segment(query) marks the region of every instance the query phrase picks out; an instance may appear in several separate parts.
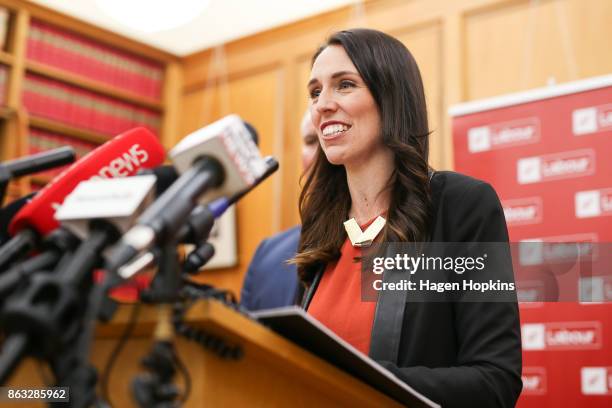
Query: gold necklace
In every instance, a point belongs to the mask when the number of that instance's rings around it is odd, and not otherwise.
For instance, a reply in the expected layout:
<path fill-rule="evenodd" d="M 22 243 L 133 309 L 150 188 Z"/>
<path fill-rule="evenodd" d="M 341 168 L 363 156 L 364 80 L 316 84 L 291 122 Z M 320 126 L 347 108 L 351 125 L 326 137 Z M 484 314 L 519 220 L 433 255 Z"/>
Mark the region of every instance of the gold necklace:
<path fill-rule="evenodd" d="M 363 232 L 354 217 L 344 222 L 344 226 L 353 247 L 367 247 L 371 245 L 386 224 L 386 219 L 379 215 Z"/>

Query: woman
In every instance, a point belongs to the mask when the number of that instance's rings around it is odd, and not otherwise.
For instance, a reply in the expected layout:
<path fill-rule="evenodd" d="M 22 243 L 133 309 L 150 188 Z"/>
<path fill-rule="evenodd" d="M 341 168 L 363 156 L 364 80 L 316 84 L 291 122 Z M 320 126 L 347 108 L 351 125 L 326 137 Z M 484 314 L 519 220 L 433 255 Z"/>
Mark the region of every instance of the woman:
<path fill-rule="evenodd" d="M 381 292 L 376 302 L 362 302 L 360 290 L 360 251 L 347 236 L 343 222 L 353 218 L 362 230 L 381 214 L 387 220 L 374 242 L 508 242 L 508 236 L 501 206 L 493 189 L 486 183 L 452 172 L 432 172 L 428 165 L 428 121 L 422 82 L 415 60 L 401 42 L 381 32 L 363 28 L 335 33 L 314 56 L 308 88 L 311 100 L 310 109 L 321 147 L 300 197 L 302 228 L 299 251 L 294 260 L 306 289 L 302 304 L 311 314 L 354 346 L 377 361 L 419 392 L 445 407 L 461 406 L 472 407 L 514 406 L 521 389 L 521 356 L 520 329 L 516 302 L 496 303 L 470 302 L 409 302 L 404 294 Z"/>

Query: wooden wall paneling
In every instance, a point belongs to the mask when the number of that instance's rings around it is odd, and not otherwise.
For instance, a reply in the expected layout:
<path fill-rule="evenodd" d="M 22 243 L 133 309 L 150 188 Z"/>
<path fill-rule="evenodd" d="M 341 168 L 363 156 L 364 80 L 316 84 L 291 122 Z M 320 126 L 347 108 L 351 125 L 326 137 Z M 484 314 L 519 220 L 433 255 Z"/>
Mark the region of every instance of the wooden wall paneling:
<path fill-rule="evenodd" d="M 447 113 L 449 107 L 465 100 L 465 48 L 464 43 L 465 36 L 464 23 L 464 19 L 462 15 L 457 12 L 444 16 L 442 32 L 442 59 L 441 64 L 443 67 L 441 80 L 443 84 L 443 97 L 442 110 L 443 120 L 442 124 L 443 128 L 442 141 L 442 158 L 443 168 L 450 169 L 454 169 L 453 156 L 452 125 L 450 116 Z"/>
<path fill-rule="evenodd" d="M 288 123 L 293 119 L 293 113 L 291 107 L 287 110 L 287 101 L 290 96 L 290 91 L 287 86 L 289 82 L 290 75 L 287 71 L 289 67 L 289 63 L 285 60 L 282 66 L 276 69 L 276 86 L 274 90 L 275 96 L 274 106 L 272 106 L 274 118 L 273 141 L 273 147 L 271 153 L 275 158 L 289 157 L 285 155 L 285 138 Z M 271 207 L 270 209 L 273 215 L 271 222 L 271 231 L 277 231 L 281 230 L 284 209 L 283 194 L 284 196 L 283 182 L 288 171 L 285 166 L 281 169 L 279 165 L 279 170 L 273 175 L 271 180 L 273 192 Z"/>
<path fill-rule="evenodd" d="M 571 43 L 576 55 L 578 78 L 585 78 L 612 73 L 612 55 L 609 51 L 609 40 L 612 36 L 612 2 L 605 0 L 587 0 L 588 6 L 582 1 L 575 0 L 570 2 L 562 2 L 567 3 L 567 7 L 562 5 L 556 7 L 563 18 L 567 17 L 571 22 L 569 29 Z"/>
<path fill-rule="evenodd" d="M 297 206 L 299 191 L 299 179 L 301 172 L 300 158 L 301 144 L 299 125 L 303 112 L 297 101 L 301 95 L 301 89 L 296 86 L 299 68 L 299 63 L 292 59 L 284 61 L 283 109 L 284 115 L 284 128 L 282 134 L 282 150 L 277 158 L 280 164 L 280 175 L 276 180 L 279 184 L 280 197 L 279 206 L 281 216 L 279 230 L 285 230 L 299 223 L 299 217 Z"/>
<path fill-rule="evenodd" d="M 609 74 L 612 70 L 612 54 L 600 51 L 606 49 L 612 20 L 612 3 L 606 0 L 555 0 L 551 1 L 510 3 L 471 13 L 466 17 L 466 100 L 475 99 L 544 86 L 551 77 L 559 83 L 597 75 Z"/>
<path fill-rule="evenodd" d="M 394 32 L 390 33 L 403 42 L 413 55 L 416 60 L 420 70 L 424 86 L 428 110 L 429 127 L 431 131 L 430 140 L 430 152 L 429 159 L 432 166 L 437 169 L 444 168 L 443 149 L 443 125 L 442 86 L 441 29 L 440 24 L 435 24 L 421 26 L 401 32 Z"/>
<path fill-rule="evenodd" d="M 218 101 L 220 91 L 218 85 L 212 84 L 211 86 L 200 90 L 184 94 L 182 98 L 181 111 L 180 126 L 179 126 L 181 138 L 194 131 L 208 124 L 221 117 L 221 106 Z"/>
<path fill-rule="evenodd" d="M 257 129 L 259 137 L 259 148 L 263 155 L 270 155 L 279 154 L 275 151 L 277 134 L 276 115 L 276 108 L 277 88 L 282 86 L 278 70 L 272 70 L 268 72 L 229 82 L 231 111 L 237 113 Z M 273 200 L 278 198 L 274 191 L 275 179 L 280 176 L 276 174 L 269 179 L 265 181 L 241 200 L 237 207 L 237 225 L 239 261 L 239 269 L 245 270 L 260 241 L 275 232 L 273 228 L 274 220 L 278 215 L 273 213 L 274 209 Z M 242 284 L 243 274 L 239 273 L 237 281 L 233 282 L 232 287 L 238 294 Z"/>
<path fill-rule="evenodd" d="M 280 177 L 278 173 L 260 184 L 257 188 L 241 199 L 237 206 L 237 227 L 238 265 L 233 268 L 204 271 L 195 279 L 223 288 L 232 290 L 235 294 L 239 294 L 244 273 L 260 241 L 275 232 L 274 226 L 280 214 L 276 213 L 273 201 L 279 196 L 275 191 L 275 178 Z M 277 138 L 282 136 L 277 123 L 277 89 L 283 86 L 283 77 L 279 72 L 282 68 L 267 71 L 229 81 L 227 85 L 230 112 L 236 113 L 255 127 L 259 136 L 259 148 L 263 155 L 279 155 L 276 151 L 279 145 Z M 201 92 L 193 92 L 185 106 L 190 111 L 197 110 L 197 98 L 207 97 Z M 210 116 L 204 111 L 203 116 Z M 202 123 L 195 127 L 201 127 Z"/>
<path fill-rule="evenodd" d="M 237 75 L 247 75 L 257 70 L 268 69 L 281 62 L 284 58 L 312 53 L 318 44 L 322 42 L 326 36 L 336 30 L 341 28 L 346 20 L 346 17 L 339 19 L 335 14 L 326 13 L 315 18 L 300 21 L 292 25 L 272 30 L 236 41 L 226 45 L 228 75 L 230 79 Z M 208 68 L 212 50 L 206 50 L 189 56 L 184 59 L 185 79 L 185 90 L 187 91 L 204 86 L 208 80 L 210 75 Z M 345 10 L 343 14 L 348 14 Z"/>
<path fill-rule="evenodd" d="M 293 176 L 283 188 L 291 193 L 284 204 L 284 211 L 292 217 L 286 228 L 296 225 L 300 223 L 299 208 L 299 197 L 302 185 L 306 181 L 302 178 L 303 168 L 302 170 L 301 151 L 302 142 L 300 125 L 304 114 L 309 107 L 310 102 L 306 86 L 308 80 L 310 76 L 311 67 L 310 63 L 311 53 L 300 57 L 296 59 L 294 77 L 292 83 L 292 87 L 294 94 L 294 101 L 293 105 L 294 117 L 291 134 L 289 136 L 295 147 L 292 151 L 292 156 L 285 158 L 284 161 L 292 164 L 291 173 Z"/>
<path fill-rule="evenodd" d="M 162 97 L 164 109 L 164 113 L 161 126 L 161 139 L 164 146 L 168 149 L 175 145 L 183 136 L 180 132 L 179 126 L 180 120 L 180 115 L 182 107 L 182 70 L 180 64 L 173 62 L 167 64 L 165 71 L 163 91 Z"/>
<path fill-rule="evenodd" d="M 238 72 L 248 72 L 271 63 L 288 55 L 299 56 L 312 53 L 318 44 L 322 43 L 326 37 L 337 30 L 352 27 L 363 22 L 369 27 L 391 32 L 438 20 L 448 13 L 455 10 L 472 9 L 516 0 L 466 0 L 449 2 L 448 0 L 369 0 L 364 3 L 363 8 L 366 18 L 356 20 L 352 5 L 314 16 L 279 28 L 273 29 L 230 43 L 226 45 L 229 74 L 230 78 Z M 203 86 L 208 77 L 208 62 L 212 50 L 204 50 L 184 57 L 185 89 L 189 90 Z"/>

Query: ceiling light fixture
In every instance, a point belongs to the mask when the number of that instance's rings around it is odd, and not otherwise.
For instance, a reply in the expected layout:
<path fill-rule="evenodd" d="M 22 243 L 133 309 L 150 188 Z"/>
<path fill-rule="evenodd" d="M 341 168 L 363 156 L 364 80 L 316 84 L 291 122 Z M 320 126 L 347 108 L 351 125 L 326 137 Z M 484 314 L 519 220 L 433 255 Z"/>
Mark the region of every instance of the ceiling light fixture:
<path fill-rule="evenodd" d="M 193 20 L 201 14 L 209 4 L 209 0 L 95 0 L 96 6 L 103 12 L 121 24 L 132 29 L 146 33 L 151 33 L 169 30 L 182 26 Z"/>

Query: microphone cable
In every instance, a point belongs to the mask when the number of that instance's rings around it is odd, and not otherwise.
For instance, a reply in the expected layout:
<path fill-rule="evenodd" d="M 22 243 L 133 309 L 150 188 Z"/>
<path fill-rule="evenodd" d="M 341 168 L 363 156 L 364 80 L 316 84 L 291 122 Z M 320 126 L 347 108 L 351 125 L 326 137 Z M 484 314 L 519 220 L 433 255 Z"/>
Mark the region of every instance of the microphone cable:
<path fill-rule="evenodd" d="M 100 389 L 101 395 L 105 402 L 111 406 L 114 406 L 110 398 L 109 385 L 109 378 L 115 363 L 127 341 L 132 335 L 140 314 L 141 305 L 139 302 L 132 305 L 133 306 L 130 314 L 128 322 L 121 336 L 115 345 L 108 358 L 100 378 Z"/>

